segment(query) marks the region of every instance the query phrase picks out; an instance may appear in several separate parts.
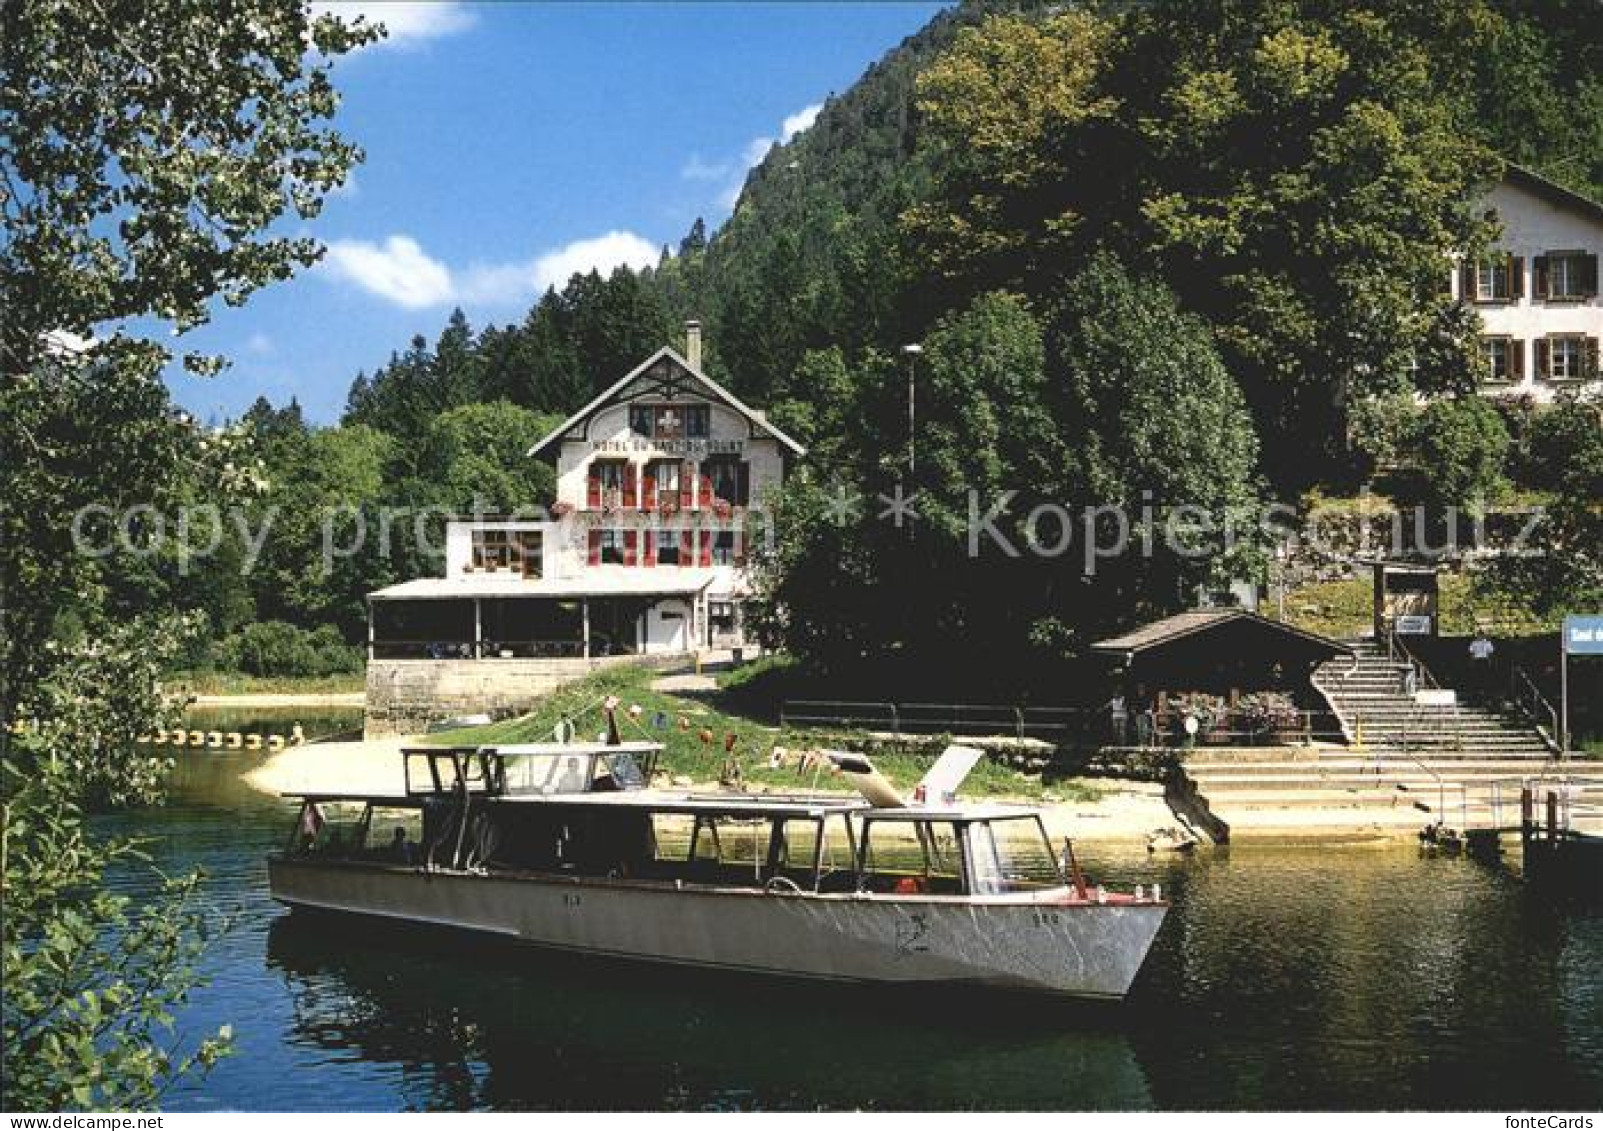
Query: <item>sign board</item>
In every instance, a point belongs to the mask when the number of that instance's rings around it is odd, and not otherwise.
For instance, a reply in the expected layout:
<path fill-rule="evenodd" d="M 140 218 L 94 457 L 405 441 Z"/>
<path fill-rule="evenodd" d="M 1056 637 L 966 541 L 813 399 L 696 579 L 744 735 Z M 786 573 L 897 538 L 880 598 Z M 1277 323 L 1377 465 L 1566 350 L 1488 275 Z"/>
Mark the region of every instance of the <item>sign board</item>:
<path fill-rule="evenodd" d="M 1432 631 L 1433 618 L 1428 615 L 1400 615 L 1395 618 L 1394 627 L 1395 632 L 1400 635 L 1430 635 Z"/>
<path fill-rule="evenodd" d="M 1417 705 L 1426 706 L 1451 707 L 1456 705 L 1456 692 L 1452 689 L 1418 689 L 1414 695 L 1414 700 Z"/>
<path fill-rule="evenodd" d="M 1566 655 L 1603 655 L 1603 615 L 1592 615 L 1588 616 L 1572 615 L 1565 618 L 1563 628 L 1564 651 Z"/>

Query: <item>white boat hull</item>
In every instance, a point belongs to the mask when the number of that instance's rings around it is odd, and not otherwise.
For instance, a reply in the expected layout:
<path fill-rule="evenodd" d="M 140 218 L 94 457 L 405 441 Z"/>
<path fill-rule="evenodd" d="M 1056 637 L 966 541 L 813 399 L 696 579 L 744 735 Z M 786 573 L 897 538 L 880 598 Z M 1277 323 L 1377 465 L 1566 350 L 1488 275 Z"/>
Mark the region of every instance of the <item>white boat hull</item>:
<path fill-rule="evenodd" d="M 276 859 L 269 862 L 271 894 L 286 905 L 368 915 L 488 933 L 546 947 L 636 959 L 848 982 L 970 984 L 1097 999 L 1121 999 L 1127 994 L 1168 908 L 1156 901 L 1098 904 L 1017 897 L 979 898 L 771 893 L 739 889 L 711 889 L 605 880 L 431 872 L 393 866 Z"/>

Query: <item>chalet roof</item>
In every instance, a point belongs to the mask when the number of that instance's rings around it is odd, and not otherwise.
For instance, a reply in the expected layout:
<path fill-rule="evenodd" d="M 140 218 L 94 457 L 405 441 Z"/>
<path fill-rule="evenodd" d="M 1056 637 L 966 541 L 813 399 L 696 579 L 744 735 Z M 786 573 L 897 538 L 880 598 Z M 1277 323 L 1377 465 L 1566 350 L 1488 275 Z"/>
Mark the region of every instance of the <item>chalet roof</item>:
<path fill-rule="evenodd" d="M 1503 179 L 1510 184 L 1556 204 L 1584 213 L 1594 220 L 1603 220 L 1603 203 L 1567 187 L 1533 170 L 1510 162 L 1505 168 Z"/>
<path fill-rule="evenodd" d="M 673 596 L 699 593 L 716 578 L 715 570 L 708 568 L 665 567 L 654 569 L 639 569 L 598 567 L 586 570 L 581 577 L 554 579 L 526 579 L 512 574 L 465 577 L 414 579 L 371 592 L 368 598 L 380 601 L 403 600 L 436 600 L 490 598 L 541 598 L 564 599 L 597 596 Z"/>
<path fill-rule="evenodd" d="M 767 434 L 796 455 L 804 454 L 805 448 L 768 420 L 765 414 L 748 406 L 704 373 L 671 347 L 664 346 L 570 417 L 529 449 L 528 456 L 538 456 L 574 429 L 581 426 L 597 411 L 623 398 L 632 385 L 643 378 L 660 361 L 666 359 L 704 389 L 708 396 L 740 414 L 757 430 Z"/>
<path fill-rule="evenodd" d="M 1119 636 L 1094 643 L 1091 650 L 1099 653 L 1130 658 L 1142 652 L 1168 645 L 1182 639 L 1210 631 L 1226 624 L 1244 620 L 1271 634 L 1277 633 L 1336 655 L 1347 653 L 1349 649 L 1341 643 L 1281 622 L 1273 621 L 1243 609 L 1228 608 L 1188 611 L 1155 621 Z"/>

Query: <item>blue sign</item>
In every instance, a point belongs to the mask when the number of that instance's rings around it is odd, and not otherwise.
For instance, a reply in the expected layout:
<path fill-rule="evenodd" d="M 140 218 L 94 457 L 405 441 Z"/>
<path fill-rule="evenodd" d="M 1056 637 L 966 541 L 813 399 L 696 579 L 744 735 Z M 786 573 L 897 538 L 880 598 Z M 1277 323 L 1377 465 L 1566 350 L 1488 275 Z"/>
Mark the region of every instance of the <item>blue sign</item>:
<path fill-rule="evenodd" d="M 1566 616 L 1563 627 L 1564 652 L 1569 655 L 1603 655 L 1603 615 L 1578 616 Z"/>

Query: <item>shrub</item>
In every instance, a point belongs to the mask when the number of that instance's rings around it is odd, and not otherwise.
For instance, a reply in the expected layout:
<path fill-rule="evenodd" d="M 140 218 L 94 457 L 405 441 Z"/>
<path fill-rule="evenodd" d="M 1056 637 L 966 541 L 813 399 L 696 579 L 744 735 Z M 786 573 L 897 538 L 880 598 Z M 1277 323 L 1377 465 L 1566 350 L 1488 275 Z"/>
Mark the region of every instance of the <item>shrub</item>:
<path fill-rule="evenodd" d="M 286 622 L 270 621 L 250 624 L 223 642 L 219 649 L 221 665 L 255 676 L 321 676 L 360 671 L 362 666 L 362 650 L 346 643 L 331 625 L 308 631 Z"/>

